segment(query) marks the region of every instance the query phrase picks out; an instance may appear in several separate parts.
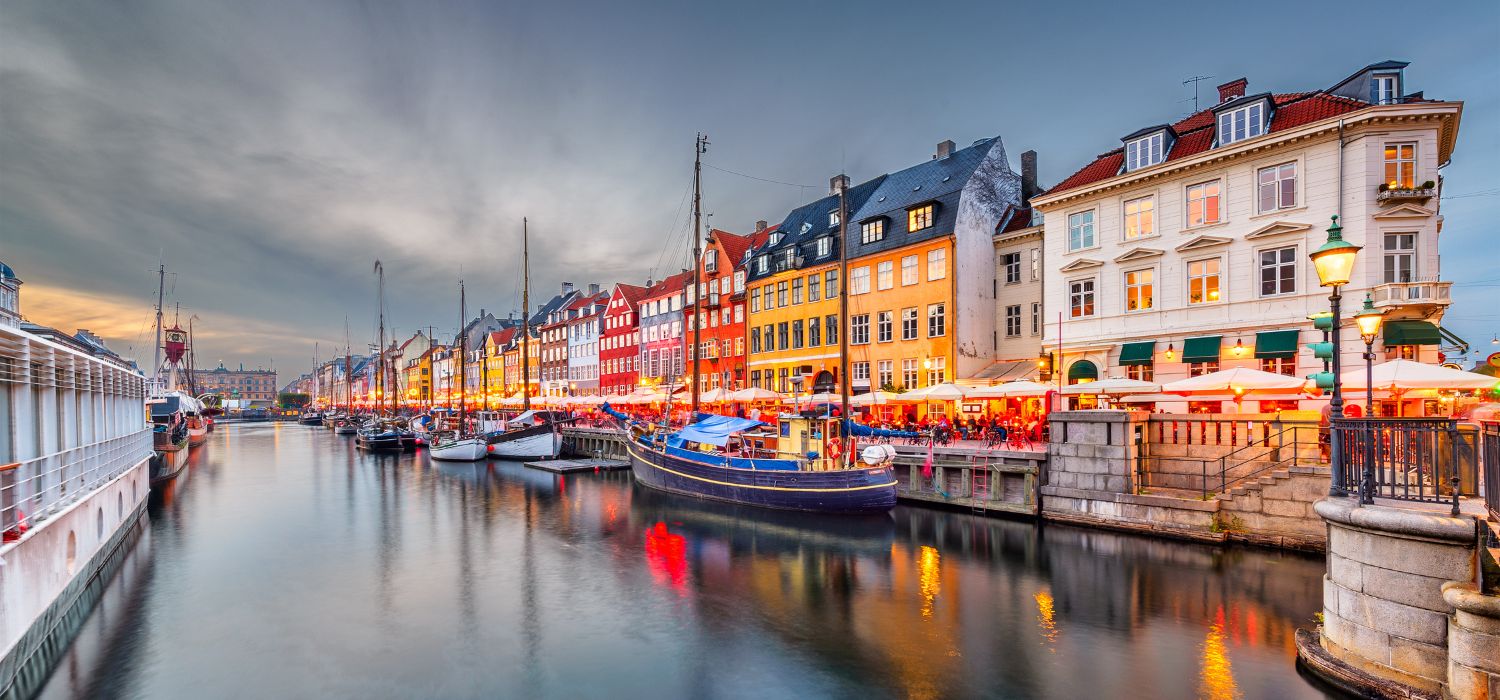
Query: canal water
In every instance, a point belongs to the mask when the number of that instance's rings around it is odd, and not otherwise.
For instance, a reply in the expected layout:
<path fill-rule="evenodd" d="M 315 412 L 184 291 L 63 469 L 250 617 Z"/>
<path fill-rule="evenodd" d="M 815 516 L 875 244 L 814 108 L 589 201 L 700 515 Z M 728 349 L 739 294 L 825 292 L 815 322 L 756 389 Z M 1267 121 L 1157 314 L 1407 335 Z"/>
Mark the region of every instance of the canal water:
<path fill-rule="evenodd" d="M 1321 559 L 1261 550 L 1212 547 L 1081 529 L 974 517 L 964 513 L 900 507 L 889 517 L 853 520 L 747 510 L 642 490 L 623 472 L 560 477 L 511 463 L 443 464 L 420 455 L 378 456 L 357 452 L 351 439 L 297 424 L 222 425 L 150 516 L 151 525 L 42 693 L 42 697 L 212 698 L 466 698 L 1324 698 L 1294 667 L 1293 633 L 1320 609 Z"/>

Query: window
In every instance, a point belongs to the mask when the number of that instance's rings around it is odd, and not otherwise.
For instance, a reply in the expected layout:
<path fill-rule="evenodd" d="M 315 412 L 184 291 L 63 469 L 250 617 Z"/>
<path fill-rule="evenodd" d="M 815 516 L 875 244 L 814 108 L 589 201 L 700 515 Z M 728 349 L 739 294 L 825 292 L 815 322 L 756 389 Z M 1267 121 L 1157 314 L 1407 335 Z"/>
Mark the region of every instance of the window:
<path fill-rule="evenodd" d="M 870 368 L 869 364 L 866 360 L 865 362 L 855 362 L 850 364 L 850 374 L 851 380 L 857 382 L 862 381 L 868 384 Z"/>
<path fill-rule="evenodd" d="M 761 309 L 761 300 L 758 291 L 750 293 L 750 299 L 751 313 L 758 313 Z"/>
<path fill-rule="evenodd" d="M 810 302 L 815 302 L 820 300 L 820 275 L 815 274 L 807 276 L 807 300 Z"/>
<path fill-rule="evenodd" d="M 918 387 L 918 369 L 917 360 L 909 358 L 902 360 L 902 380 L 904 388 L 910 390 Z"/>
<path fill-rule="evenodd" d="M 1379 75 L 1372 78 L 1372 102 L 1379 105 L 1392 104 L 1398 101 L 1397 89 L 1398 85 L 1398 77 L 1394 75 Z"/>
<path fill-rule="evenodd" d="M 753 330 L 750 332 L 750 351 L 752 354 L 761 352 L 761 337 L 759 333 Z"/>
<path fill-rule="evenodd" d="M 838 317 L 835 313 L 834 315 L 828 315 L 825 320 L 825 343 L 828 345 L 837 345 L 839 341 L 838 331 L 839 325 Z"/>
<path fill-rule="evenodd" d="M 791 304 L 796 305 L 802 303 L 803 279 L 800 277 L 791 280 Z"/>
<path fill-rule="evenodd" d="M 875 387 L 880 388 L 884 388 L 892 385 L 894 379 L 893 372 L 893 361 L 889 360 L 879 360 L 877 363 L 877 374 Z"/>
<path fill-rule="evenodd" d="M 768 352 L 772 352 L 777 349 L 774 336 L 774 324 L 768 324 L 763 327 L 764 349 Z"/>
<path fill-rule="evenodd" d="M 1384 171 L 1384 182 L 1390 189 L 1411 189 L 1416 187 L 1415 173 L 1416 161 L 1415 155 L 1416 144 L 1412 143 L 1386 144 L 1384 151 L 1385 166 Z"/>
<path fill-rule="evenodd" d="M 877 290 L 887 290 L 893 288 L 894 284 L 894 261 L 885 261 L 877 263 L 877 271 L 876 286 Z"/>
<path fill-rule="evenodd" d="M 1018 284 L 1021 280 L 1021 255 L 1018 251 L 1013 253 L 1006 253 L 1002 255 L 1001 260 L 1005 284 Z"/>
<path fill-rule="evenodd" d="M 825 236 L 817 239 L 816 246 L 816 254 L 819 258 L 827 256 L 831 254 L 832 250 L 833 237 L 829 236 Z"/>
<path fill-rule="evenodd" d="M 804 344 L 804 322 L 800 319 L 792 322 L 791 326 L 792 334 L 792 349 L 801 349 Z"/>
<path fill-rule="evenodd" d="M 891 342 L 893 338 L 893 312 L 889 311 L 881 311 L 877 313 L 877 342 Z"/>
<path fill-rule="evenodd" d="M 757 272 L 763 274 L 767 272 L 769 268 L 769 259 L 767 255 L 759 255 L 756 259 Z"/>
<path fill-rule="evenodd" d="M 1154 235 L 1154 196 L 1148 196 L 1126 201 L 1124 205 L 1124 240 L 1130 240 Z"/>
<path fill-rule="evenodd" d="M 775 309 L 775 305 L 773 293 L 774 289 L 774 285 L 768 284 L 761 288 L 763 300 L 763 308 L 769 311 Z"/>
<path fill-rule="evenodd" d="M 704 266 L 705 272 L 712 273 L 716 272 L 717 264 L 717 250 L 711 249 L 705 252 Z"/>
<path fill-rule="evenodd" d="M 746 287 L 746 276 L 744 270 L 739 270 L 734 273 L 732 282 L 733 286 L 733 291 L 736 293 L 743 292 Z"/>
<path fill-rule="evenodd" d="M 1034 282 L 1040 280 L 1040 247 L 1033 247 L 1030 251 L 1030 280 Z"/>
<path fill-rule="evenodd" d="M 928 304 L 928 320 L 929 324 L 928 333 L 928 337 L 940 337 L 946 335 L 946 328 L 945 303 Z"/>
<path fill-rule="evenodd" d="M 877 219 L 865 222 L 861 226 L 861 244 L 869 244 L 877 242 L 884 239 L 885 234 L 884 219 Z"/>
<path fill-rule="evenodd" d="M 946 249 L 941 248 L 929 251 L 927 258 L 928 271 L 927 276 L 927 281 L 934 281 L 946 278 Z"/>
<path fill-rule="evenodd" d="M 919 231 L 933 226 L 933 218 L 934 206 L 930 204 L 908 210 L 908 232 L 914 232 Z"/>
<path fill-rule="evenodd" d="M 1258 102 L 1218 115 L 1218 139 L 1220 147 L 1226 145 L 1263 134 L 1265 129 L 1265 102 Z"/>
<path fill-rule="evenodd" d="M 1386 233 L 1384 237 L 1384 283 L 1402 283 L 1414 281 L 1415 243 L 1416 233 Z"/>
<path fill-rule="evenodd" d="M 777 332 L 778 348 L 782 350 L 789 349 L 790 345 L 789 340 L 789 322 L 781 322 L 777 324 Z"/>
<path fill-rule="evenodd" d="M 807 320 L 808 344 L 809 347 L 816 347 L 820 345 L 820 337 L 821 323 L 819 318 L 815 317 Z"/>
<path fill-rule="evenodd" d="M 776 390 L 785 393 L 789 393 L 790 389 L 789 376 L 788 378 L 789 368 L 783 367 L 778 369 L 778 385 Z"/>
<path fill-rule="evenodd" d="M 1139 365 L 1127 365 L 1125 368 L 1127 378 L 1147 382 L 1153 381 L 1154 375 L 1153 365 L 1149 364 L 1141 364 Z"/>
<path fill-rule="evenodd" d="M 1188 363 L 1189 367 L 1189 377 L 1195 377 L 1219 371 L 1219 360 L 1207 360 L 1209 361 L 1195 362 Z"/>
<path fill-rule="evenodd" d="M 1267 213 L 1282 209 L 1294 208 L 1297 203 L 1297 188 L 1296 163 L 1288 163 L 1260 169 L 1257 174 L 1259 213 Z"/>
<path fill-rule="evenodd" d="M 1021 305 L 1010 305 L 1005 308 L 1005 336 L 1008 338 L 1018 337 L 1021 333 Z"/>
<path fill-rule="evenodd" d="M 1126 148 L 1126 171 L 1132 171 L 1140 168 L 1160 164 L 1163 160 L 1164 132 L 1157 132 L 1148 136 L 1128 142 Z"/>
<path fill-rule="evenodd" d="M 784 236 L 782 232 L 778 231 L 774 231 L 769 235 L 768 244 L 770 246 L 775 246 L 782 240 Z"/>
<path fill-rule="evenodd" d="M 1220 191 L 1221 186 L 1219 180 L 1188 186 L 1187 191 L 1187 226 L 1199 226 L 1219 223 L 1221 208 Z"/>
<path fill-rule="evenodd" d="M 824 278 L 824 293 L 825 297 L 830 299 L 839 294 L 839 287 L 838 283 L 839 275 L 837 268 L 826 272 Z"/>
<path fill-rule="evenodd" d="M 851 316 L 849 341 L 851 345 L 859 345 L 868 344 L 869 340 L 869 314 L 860 314 Z"/>
<path fill-rule="evenodd" d="M 828 228 L 836 228 L 839 224 L 839 211 L 836 209 L 829 212 L 828 219 Z"/>
<path fill-rule="evenodd" d="M 1289 376 L 1296 376 L 1296 361 L 1295 357 L 1285 357 L 1283 358 L 1264 358 L 1260 360 L 1260 369 L 1262 371 Z"/>
<path fill-rule="evenodd" d="M 1270 296 L 1294 293 L 1296 289 L 1296 247 L 1291 247 L 1260 251 L 1260 264 L 1261 296 Z"/>
<path fill-rule="evenodd" d="M 910 255 L 902 257 L 901 264 L 901 272 L 902 276 L 901 281 L 902 286 L 907 286 L 916 284 L 919 280 L 918 259 L 916 255 Z"/>
<path fill-rule="evenodd" d="M 1069 283 L 1069 294 L 1070 318 L 1080 318 L 1093 316 L 1095 312 L 1095 284 L 1093 279 L 1073 281 Z"/>
<path fill-rule="evenodd" d="M 1041 306 L 1040 302 L 1033 302 L 1031 306 L 1031 329 L 1030 333 L 1034 336 L 1039 334 L 1041 322 Z"/>
<path fill-rule="evenodd" d="M 784 307 L 788 306 L 788 283 L 785 281 L 781 281 L 776 284 L 776 305 L 779 307 Z"/>
<path fill-rule="evenodd" d="M 1153 308 L 1153 290 L 1154 268 L 1125 272 L 1125 285 L 1126 311 L 1141 311 Z"/>
<path fill-rule="evenodd" d="M 869 292 L 869 268 L 865 266 L 850 270 L 850 282 L 849 295 L 855 295 L 865 294 Z"/>
<path fill-rule="evenodd" d="M 902 330 L 901 335 L 901 340 L 914 340 L 918 338 L 918 307 L 909 307 L 902 310 L 901 315 Z"/>
<path fill-rule="evenodd" d="M 946 380 L 946 357 L 933 357 L 928 360 L 928 375 L 927 380 L 929 385 L 941 384 Z"/>
<path fill-rule="evenodd" d="M 1189 305 L 1212 303 L 1219 301 L 1220 297 L 1220 258 L 1211 258 L 1202 260 L 1190 261 L 1187 266 L 1188 274 L 1188 297 L 1187 301 Z"/>
<path fill-rule="evenodd" d="M 1068 248 L 1070 252 L 1094 247 L 1096 244 L 1094 226 L 1094 212 L 1091 210 L 1072 214 L 1069 217 L 1069 229 Z"/>

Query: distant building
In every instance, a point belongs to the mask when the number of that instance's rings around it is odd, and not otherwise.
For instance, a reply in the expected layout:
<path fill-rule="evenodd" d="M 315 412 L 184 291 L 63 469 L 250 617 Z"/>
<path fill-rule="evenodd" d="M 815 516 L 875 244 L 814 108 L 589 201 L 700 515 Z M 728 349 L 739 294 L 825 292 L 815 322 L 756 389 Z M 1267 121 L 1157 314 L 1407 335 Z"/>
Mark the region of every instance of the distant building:
<path fill-rule="evenodd" d="M 0 325 L 12 327 L 18 327 L 21 321 L 19 298 L 19 288 L 22 283 L 16 276 L 13 269 L 0 261 Z"/>
<path fill-rule="evenodd" d="M 277 396 L 277 380 L 275 370 L 257 369 L 246 370 L 242 364 L 236 369 L 227 369 L 222 362 L 215 368 L 194 370 L 194 377 L 199 394 L 217 394 L 226 399 L 253 400 L 275 400 Z"/>

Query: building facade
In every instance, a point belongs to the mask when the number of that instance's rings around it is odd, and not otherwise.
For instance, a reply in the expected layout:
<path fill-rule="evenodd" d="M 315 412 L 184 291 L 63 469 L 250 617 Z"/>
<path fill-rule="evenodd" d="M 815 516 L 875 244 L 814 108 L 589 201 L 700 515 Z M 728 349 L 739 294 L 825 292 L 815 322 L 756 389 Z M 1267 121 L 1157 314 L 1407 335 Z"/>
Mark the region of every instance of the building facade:
<path fill-rule="evenodd" d="M 613 395 L 630 393 L 637 386 L 638 374 L 637 360 L 640 339 L 638 306 L 647 289 L 641 286 L 619 283 L 612 290 L 603 318 L 599 355 L 600 359 L 600 388 L 602 394 Z"/>
<path fill-rule="evenodd" d="M 692 272 L 685 270 L 652 285 L 643 295 L 639 305 L 640 333 L 638 363 L 638 383 L 659 387 L 680 385 L 685 379 L 684 308 L 691 286 Z"/>
<path fill-rule="evenodd" d="M 274 401 L 277 397 L 277 382 L 275 370 L 257 369 L 246 370 L 242 364 L 236 369 L 230 370 L 220 363 L 216 368 L 194 370 L 193 376 L 200 394 L 217 394 L 226 399 Z M 332 385 L 328 383 L 324 390 L 325 395 Z"/>
<path fill-rule="evenodd" d="M 1462 105 L 1409 93 L 1402 77 L 1405 63 L 1389 61 L 1365 67 L 1329 89 L 1286 94 L 1249 93 L 1244 78 L 1219 86 L 1219 103 L 1179 121 L 1132 131 L 1120 144 L 1031 202 L 1045 217 L 1045 306 L 1055 318 L 1044 324 L 1044 346 L 1062 348 L 1058 368 L 1069 383 L 1116 375 L 1164 382 L 1241 365 L 1300 377 L 1323 369 L 1304 345 L 1322 339 L 1307 316 L 1329 310 L 1328 289 L 1322 288 L 1307 255 L 1324 243 L 1333 216 L 1338 215 L 1344 239 L 1363 247 L 1344 293 L 1346 320 L 1367 293 L 1387 314 L 1380 356 L 1436 361 L 1440 344 L 1460 342 L 1439 327 L 1451 283 L 1441 280 L 1438 255 L 1440 167 L 1452 158 Z M 1357 367 L 1363 347 L 1354 328 L 1345 327 L 1341 335 L 1344 367 Z M 1260 409 L 1284 407 L 1274 400 Z"/>
<path fill-rule="evenodd" d="M 568 361 L 567 370 L 570 392 L 574 395 L 595 395 L 599 393 L 600 369 L 599 346 L 604 313 L 610 298 L 607 294 L 598 294 L 591 297 L 585 297 L 574 304 L 572 316 L 567 323 Z"/>
<path fill-rule="evenodd" d="M 753 234 L 741 235 L 715 229 L 709 232 L 698 268 L 700 305 L 697 322 L 689 316 L 686 330 L 688 346 L 695 346 L 694 330 L 697 329 L 696 349 L 690 348 L 689 358 L 699 357 L 700 392 L 721 386 L 731 391 L 745 388 L 747 384 L 746 300 L 747 273 L 743 263 L 749 250 L 765 243 L 772 231 L 764 221 L 759 221 Z"/>

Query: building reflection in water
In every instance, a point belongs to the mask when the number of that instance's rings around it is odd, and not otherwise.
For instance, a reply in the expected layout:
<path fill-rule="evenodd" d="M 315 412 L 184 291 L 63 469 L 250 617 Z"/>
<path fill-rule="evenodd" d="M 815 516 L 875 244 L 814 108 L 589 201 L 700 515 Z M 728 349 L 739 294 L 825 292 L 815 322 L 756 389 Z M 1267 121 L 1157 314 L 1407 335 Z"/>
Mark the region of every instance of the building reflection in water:
<path fill-rule="evenodd" d="M 1042 630 L 1042 634 L 1049 651 L 1055 653 L 1058 633 L 1055 617 L 1054 601 L 1049 590 L 1045 587 L 1033 595 L 1038 611 L 1038 623 Z"/>
<path fill-rule="evenodd" d="M 934 600 L 940 591 L 941 578 L 940 563 L 940 556 L 937 549 L 925 545 L 920 547 L 918 560 L 919 566 L 919 583 L 922 602 L 921 612 L 924 618 L 932 618 Z"/>
<path fill-rule="evenodd" d="M 1225 637 L 1225 614 L 1221 605 L 1216 611 L 1214 620 L 1203 643 L 1200 697 L 1210 700 L 1233 700 L 1240 697 L 1234 678 Z"/>

